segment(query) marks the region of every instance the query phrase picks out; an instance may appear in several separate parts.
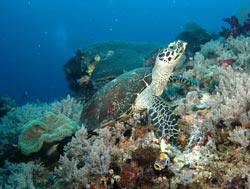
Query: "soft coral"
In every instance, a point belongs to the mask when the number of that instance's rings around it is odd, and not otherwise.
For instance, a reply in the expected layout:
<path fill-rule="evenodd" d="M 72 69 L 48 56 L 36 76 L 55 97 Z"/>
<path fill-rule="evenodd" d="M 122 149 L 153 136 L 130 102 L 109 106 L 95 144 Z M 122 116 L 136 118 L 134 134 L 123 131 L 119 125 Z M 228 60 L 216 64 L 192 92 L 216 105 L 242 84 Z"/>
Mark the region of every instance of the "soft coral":
<path fill-rule="evenodd" d="M 250 14 L 249 12 L 248 17 L 243 23 L 244 24 L 240 24 L 238 18 L 236 16 L 232 16 L 227 18 L 223 18 L 223 21 L 228 23 L 229 24 L 231 28 L 228 28 L 222 27 L 222 31 L 218 33 L 222 36 L 227 38 L 230 37 L 236 37 L 240 35 L 247 35 L 248 32 L 250 32 Z"/>

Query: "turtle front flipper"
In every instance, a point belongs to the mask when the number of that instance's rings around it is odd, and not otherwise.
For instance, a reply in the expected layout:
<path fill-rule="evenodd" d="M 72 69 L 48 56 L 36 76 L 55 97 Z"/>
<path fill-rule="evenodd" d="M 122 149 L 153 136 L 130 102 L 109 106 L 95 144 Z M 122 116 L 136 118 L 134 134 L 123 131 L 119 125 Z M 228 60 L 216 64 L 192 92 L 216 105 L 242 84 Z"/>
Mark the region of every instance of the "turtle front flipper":
<path fill-rule="evenodd" d="M 187 78 L 180 76 L 175 75 L 171 75 L 169 78 L 168 84 L 169 83 L 180 83 L 184 84 L 188 86 L 197 86 L 199 85 L 198 81 L 192 78 L 191 80 L 191 78 Z"/>
<path fill-rule="evenodd" d="M 156 128 L 158 137 L 165 137 L 165 136 L 169 137 L 169 140 L 172 141 L 177 138 L 178 138 L 179 131 L 179 127 L 177 123 L 177 119 L 175 115 L 174 115 L 165 101 L 159 97 L 155 96 L 152 97 L 152 102 L 151 106 L 148 111 L 151 118 L 153 124 Z"/>

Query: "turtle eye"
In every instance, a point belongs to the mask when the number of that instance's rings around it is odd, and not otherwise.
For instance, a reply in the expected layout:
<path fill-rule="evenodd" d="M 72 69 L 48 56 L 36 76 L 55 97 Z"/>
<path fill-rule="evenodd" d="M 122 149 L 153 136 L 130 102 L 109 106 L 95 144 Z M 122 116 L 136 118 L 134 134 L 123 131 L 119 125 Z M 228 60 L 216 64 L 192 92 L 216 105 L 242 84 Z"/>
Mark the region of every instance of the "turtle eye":
<path fill-rule="evenodd" d="M 171 50 L 171 51 L 175 49 L 174 45 L 170 45 L 172 46 L 169 46 L 169 50 Z"/>
<path fill-rule="evenodd" d="M 172 49 L 174 52 L 177 48 L 178 50 L 178 45 L 174 44 L 172 47 Z"/>

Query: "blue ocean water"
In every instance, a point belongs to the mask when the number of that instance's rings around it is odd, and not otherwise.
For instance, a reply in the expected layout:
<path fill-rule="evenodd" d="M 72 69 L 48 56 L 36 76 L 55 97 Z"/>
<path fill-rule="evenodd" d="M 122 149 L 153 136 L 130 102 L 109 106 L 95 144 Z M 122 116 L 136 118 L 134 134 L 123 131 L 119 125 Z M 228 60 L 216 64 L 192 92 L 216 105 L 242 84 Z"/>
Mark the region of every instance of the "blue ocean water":
<path fill-rule="evenodd" d="M 177 0 L 70 0 L 0 0 L 0 22 L 1 26 L 0 33 L 0 94 L 7 94 L 19 104 L 21 104 L 35 100 L 48 101 L 65 97 L 70 91 L 66 82 L 62 67 L 67 60 L 72 57 L 77 49 L 91 43 L 107 40 L 146 41 L 161 43 L 167 43 L 174 39 L 182 30 L 184 25 L 188 22 L 193 21 L 197 23 L 205 29 L 212 32 L 219 32 L 222 26 L 226 25 L 221 19 L 236 14 L 239 18 L 243 17 L 246 9 L 250 10 L 250 4 L 249 0 Z"/>

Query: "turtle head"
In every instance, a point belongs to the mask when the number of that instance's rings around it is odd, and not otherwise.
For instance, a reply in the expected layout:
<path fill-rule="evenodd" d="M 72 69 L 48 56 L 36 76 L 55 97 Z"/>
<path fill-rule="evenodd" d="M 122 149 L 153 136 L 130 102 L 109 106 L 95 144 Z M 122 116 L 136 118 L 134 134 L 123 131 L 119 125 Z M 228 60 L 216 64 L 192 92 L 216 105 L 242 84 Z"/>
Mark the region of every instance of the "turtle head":
<path fill-rule="evenodd" d="M 179 40 L 178 40 L 171 43 L 165 48 L 159 52 L 156 58 L 156 62 L 155 64 L 160 66 L 169 67 L 173 67 L 177 64 L 180 59 L 182 55 L 185 51 L 187 43 L 183 41 Z"/>

